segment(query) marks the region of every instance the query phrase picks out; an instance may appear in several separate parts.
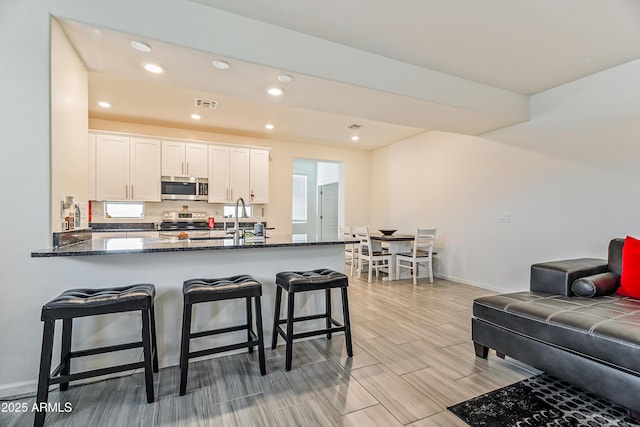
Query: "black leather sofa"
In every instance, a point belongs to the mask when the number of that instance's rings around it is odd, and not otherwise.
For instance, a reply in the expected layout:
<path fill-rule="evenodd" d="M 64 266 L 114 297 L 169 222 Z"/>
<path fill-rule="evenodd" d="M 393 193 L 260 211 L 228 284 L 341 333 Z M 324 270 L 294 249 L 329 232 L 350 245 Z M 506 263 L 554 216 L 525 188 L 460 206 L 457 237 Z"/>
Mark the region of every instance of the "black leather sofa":
<path fill-rule="evenodd" d="M 634 417 L 640 417 L 640 300 L 621 296 L 615 293 L 622 270 L 622 250 L 625 239 L 613 239 L 609 245 L 608 260 L 587 258 L 540 263 L 531 265 L 530 291 L 505 294 L 477 298 L 473 305 L 472 336 L 477 357 L 487 358 L 489 349 L 494 349 L 499 357 L 507 355 L 586 390 L 600 395 L 629 409 Z"/>

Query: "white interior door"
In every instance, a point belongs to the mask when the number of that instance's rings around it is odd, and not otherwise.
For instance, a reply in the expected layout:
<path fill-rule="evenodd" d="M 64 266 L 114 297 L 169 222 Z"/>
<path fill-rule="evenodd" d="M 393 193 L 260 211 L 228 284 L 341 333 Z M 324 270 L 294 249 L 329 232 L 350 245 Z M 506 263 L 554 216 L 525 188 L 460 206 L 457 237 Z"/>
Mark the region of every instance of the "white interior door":
<path fill-rule="evenodd" d="M 323 239 L 330 238 L 334 238 L 338 236 L 338 211 L 339 197 L 338 199 L 339 187 L 337 182 L 320 186 L 320 224 L 321 236 Z"/>

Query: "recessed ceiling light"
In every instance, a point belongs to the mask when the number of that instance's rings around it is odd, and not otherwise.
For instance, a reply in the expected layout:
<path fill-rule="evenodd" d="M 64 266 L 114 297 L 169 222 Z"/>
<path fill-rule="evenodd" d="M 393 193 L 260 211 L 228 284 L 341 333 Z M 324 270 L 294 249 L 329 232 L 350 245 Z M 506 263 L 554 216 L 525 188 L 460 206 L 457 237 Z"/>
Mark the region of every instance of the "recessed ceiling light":
<path fill-rule="evenodd" d="M 274 125 L 270 123 L 266 124 L 265 123 L 265 128 L 270 130 L 274 129 Z"/>
<path fill-rule="evenodd" d="M 134 40 L 130 43 L 133 48 L 141 52 L 148 53 L 152 50 L 150 46 L 146 43 Z"/>
<path fill-rule="evenodd" d="M 202 117 L 198 114 L 191 114 L 191 118 L 195 120 L 200 120 L 201 118 Z"/>
<path fill-rule="evenodd" d="M 229 63 L 225 61 L 219 60 L 213 60 L 212 63 L 213 66 L 218 69 L 223 70 L 229 69 L 230 67 Z"/>
<path fill-rule="evenodd" d="M 144 66 L 145 70 L 146 70 L 151 73 L 157 74 L 161 74 L 165 72 L 165 68 L 162 66 L 157 64 L 151 63 L 146 63 Z"/>
<path fill-rule="evenodd" d="M 354 142 L 359 140 L 359 137 L 357 136 L 352 136 L 351 138 L 352 142 L 353 140 Z"/>
<path fill-rule="evenodd" d="M 98 105 L 103 108 L 110 108 L 111 106 L 112 105 L 108 102 L 104 101 L 100 101 L 99 103 L 98 101 Z"/>
<path fill-rule="evenodd" d="M 293 79 L 291 75 L 285 74 L 280 74 L 277 78 L 280 82 L 287 83 L 292 81 Z"/>
<path fill-rule="evenodd" d="M 267 93 L 268 93 L 273 96 L 281 96 L 284 92 L 285 91 L 281 88 L 277 87 L 271 87 L 266 89 Z"/>

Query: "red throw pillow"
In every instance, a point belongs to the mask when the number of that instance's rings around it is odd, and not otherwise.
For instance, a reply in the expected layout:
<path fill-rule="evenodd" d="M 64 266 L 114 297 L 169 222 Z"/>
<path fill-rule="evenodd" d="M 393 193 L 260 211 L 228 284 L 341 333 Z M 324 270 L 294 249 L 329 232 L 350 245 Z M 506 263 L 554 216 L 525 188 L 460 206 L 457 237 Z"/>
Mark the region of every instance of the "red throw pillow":
<path fill-rule="evenodd" d="M 620 286 L 617 290 L 616 293 L 620 295 L 640 299 L 640 240 L 627 236 L 622 251 L 622 270 L 620 282 Z"/>

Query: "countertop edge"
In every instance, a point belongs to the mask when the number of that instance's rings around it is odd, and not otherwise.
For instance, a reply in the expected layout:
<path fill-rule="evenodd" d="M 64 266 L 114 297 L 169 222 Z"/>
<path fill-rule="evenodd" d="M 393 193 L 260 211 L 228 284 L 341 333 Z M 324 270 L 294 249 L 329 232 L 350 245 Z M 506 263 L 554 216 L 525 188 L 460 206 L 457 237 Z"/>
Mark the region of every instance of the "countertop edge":
<path fill-rule="evenodd" d="M 45 249 L 33 251 L 30 254 L 32 258 L 64 257 L 89 256 L 149 253 L 162 253 L 181 252 L 204 251 L 235 250 L 242 250 L 274 248 L 316 246 L 333 246 L 357 243 L 357 241 L 343 240 L 345 241 L 295 242 L 257 243 L 223 246 L 219 245 L 191 246 L 147 248 L 101 250 L 102 249 L 74 250 L 74 244 L 57 249 Z"/>

